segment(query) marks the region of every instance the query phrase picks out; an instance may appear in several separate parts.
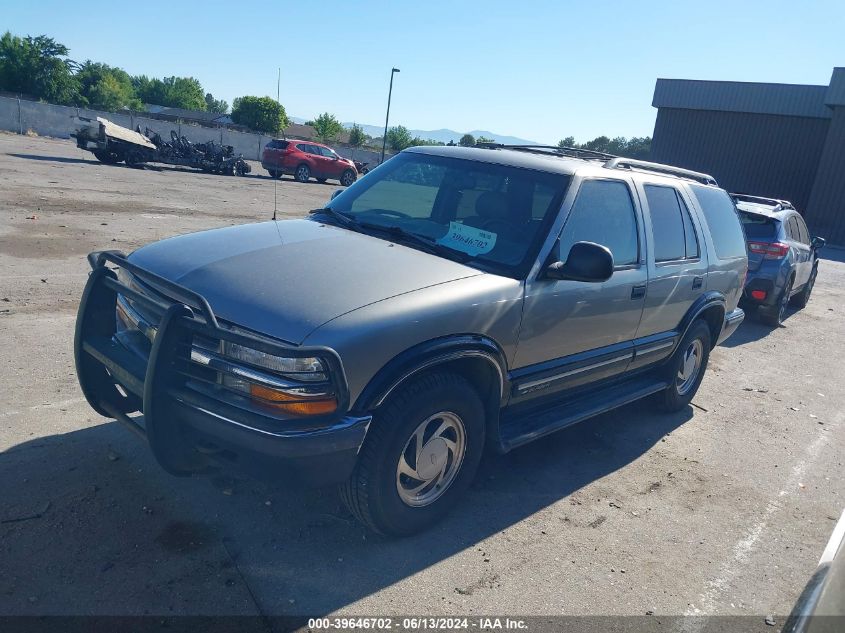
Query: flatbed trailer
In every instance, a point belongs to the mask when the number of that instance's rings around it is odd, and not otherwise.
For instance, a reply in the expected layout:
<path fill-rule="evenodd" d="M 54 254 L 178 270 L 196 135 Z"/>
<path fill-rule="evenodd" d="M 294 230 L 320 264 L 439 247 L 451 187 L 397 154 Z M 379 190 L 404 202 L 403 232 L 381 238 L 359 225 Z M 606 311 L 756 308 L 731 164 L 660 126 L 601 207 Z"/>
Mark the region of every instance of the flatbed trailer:
<path fill-rule="evenodd" d="M 149 162 L 183 166 L 199 169 L 205 172 L 243 176 L 251 171 L 250 165 L 239 155 L 234 154 L 233 147 L 210 142 L 194 144 L 172 130 L 170 141 L 166 141 L 158 134 L 147 129 L 145 134 L 118 125 L 102 117 L 95 118 L 77 117 L 81 125 L 71 136 L 76 139 L 77 147 L 92 152 L 99 161 L 109 164 L 124 163 L 132 168 Z"/>

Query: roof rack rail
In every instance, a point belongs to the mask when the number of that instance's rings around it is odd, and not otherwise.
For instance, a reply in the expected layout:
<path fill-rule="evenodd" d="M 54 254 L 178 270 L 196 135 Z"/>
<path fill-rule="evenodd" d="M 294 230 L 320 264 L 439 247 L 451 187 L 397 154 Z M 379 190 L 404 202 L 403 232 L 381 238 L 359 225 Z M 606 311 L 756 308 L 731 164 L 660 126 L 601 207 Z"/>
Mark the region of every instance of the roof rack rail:
<path fill-rule="evenodd" d="M 485 142 L 481 143 L 477 143 L 476 147 L 491 149 L 507 149 L 546 154 L 555 154 L 563 156 L 588 160 L 609 160 L 617 157 L 615 155 L 593 150 L 564 146 L 550 145 L 516 144 L 507 144 L 491 142 Z"/>
<path fill-rule="evenodd" d="M 719 185 L 714 177 L 707 174 L 668 165 L 641 160 L 624 158 L 619 157 L 607 161 L 604 165 L 605 168 L 612 169 L 637 169 L 694 180 L 703 184 L 710 185 Z"/>
<path fill-rule="evenodd" d="M 730 193 L 731 198 L 735 201 L 742 201 L 754 203 L 759 203 L 770 204 L 781 209 L 795 209 L 794 205 L 790 202 L 786 200 L 770 198 L 738 193 Z"/>

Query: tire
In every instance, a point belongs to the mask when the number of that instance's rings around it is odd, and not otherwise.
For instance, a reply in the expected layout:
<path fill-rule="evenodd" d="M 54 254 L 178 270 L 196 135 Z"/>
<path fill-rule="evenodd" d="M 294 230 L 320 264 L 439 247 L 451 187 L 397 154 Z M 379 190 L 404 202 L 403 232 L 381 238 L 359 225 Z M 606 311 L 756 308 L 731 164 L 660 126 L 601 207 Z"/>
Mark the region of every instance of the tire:
<path fill-rule="evenodd" d="M 667 366 L 667 374 L 671 385 L 659 394 L 658 405 L 663 412 L 677 412 L 687 407 L 694 397 L 704 376 L 709 358 L 712 337 L 709 326 L 702 320 L 697 320 L 690 327 Z"/>
<path fill-rule="evenodd" d="M 281 179 L 282 175 L 282 171 L 268 170 L 270 177 L 274 179 Z"/>
<path fill-rule="evenodd" d="M 792 305 L 798 309 L 803 309 L 809 301 L 813 289 L 817 274 L 817 267 L 814 266 L 809 279 L 801 291 L 797 295 L 793 296 L 790 302 Z"/>
<path fill-rule="evenodd" d="M 136 167 L 140 165 L 142 161 L 141 157 L 137 153 L 133 151 L 128 151 L 125 156 L 124 159 L 125 164 L 129 167 Z"/>
<path fill-rule="evenodd" d="M 776 305 L 772 307 L 762 307 L 758 308 L 757 316 L 762 323 L 773 328 L 779 327 L 783 323 L 787 308 L 790 302 L 790 295 L 794 279 L 791 275 L 788 281 L 777 301 Z"/>
<path fill-rule="evenodd" d="M 403 536 L 419 532 L 442 518 L 469 487 L 481 458 L 485 442 L 485 421 L 484 408 L 478 393 L 464 377 L 450 372 L 434 372 L 420 377 L 400 388 L 378 411 L 369 429 L 356 466 L 349 480 L 340 487 L 341 498 L 355 517 L 369 529 L 382 535 Z"/>
<path fill-rule="evenodd" d="M 310 169 L 307 164 L 302 164 L 297 167 L 294 177 L 297 181 L 302 183 L 306 183 L 309 181 L 311 174 Z"/>
<path fill-rule="evenodd" d="M 340 182 L 342 186 L 347 187 L 354 183 L 357 179 L 357 176 L 353 170 L 347 169 L 341 174 Z"/>
<path fill-rule="evenodd" d="M 93 152 L 94 156 L 101 162 L 107 164 L 116 164 L 121 161 L 121 157 L 115 153 L 104 150 L 98 150 Z"/>

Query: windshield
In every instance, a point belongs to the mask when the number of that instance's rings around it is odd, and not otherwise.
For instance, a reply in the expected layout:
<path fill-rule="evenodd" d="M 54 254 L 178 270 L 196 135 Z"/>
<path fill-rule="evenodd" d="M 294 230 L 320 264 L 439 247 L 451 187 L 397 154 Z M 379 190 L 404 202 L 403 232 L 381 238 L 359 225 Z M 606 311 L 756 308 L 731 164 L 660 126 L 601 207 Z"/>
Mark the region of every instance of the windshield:
<path fill-rule="evenodd" d="M 401 232 L 409 233 L 462 256 L 463 260 L 512 276 L 522 276 L 532 264 L 543 237 L 558 211 L 570 176 L 411 152 L 405 152 L 394 157 L 347 189 L 330 202 L 331 209 L 364 225 L 363 230 L 384 238 L 402 242 Z M 419 245 L 420 240 L 405 240 L 409 246 Z"/>

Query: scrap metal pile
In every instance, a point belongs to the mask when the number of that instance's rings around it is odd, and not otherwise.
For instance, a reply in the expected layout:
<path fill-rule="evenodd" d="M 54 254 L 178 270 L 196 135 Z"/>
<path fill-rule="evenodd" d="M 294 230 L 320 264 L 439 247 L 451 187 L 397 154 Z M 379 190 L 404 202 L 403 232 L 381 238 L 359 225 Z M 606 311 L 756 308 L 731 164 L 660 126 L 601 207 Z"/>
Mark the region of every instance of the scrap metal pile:
<path fill-rule="evenodd" d="M 81 124 L 79 128 L 72 136 L 76 138 L 78 147 L 92 152 L 99 161 L 110 164 L 124 163 L 131 167 L 153 162 L 196 168 L 208 173 L 243 176 L 252 170 L 240 154 L 235 156 L 233 146 L 218 144 L 213 141 L 194 144 L 184 137 L 171 130 L 169 141 L 165 141 L 160 134 L 147 128 L 144 135 L 138 130 L 134 131 L 115 124 L 108 120 L 100 117 L 93 119 L 78 117 Z"/>

